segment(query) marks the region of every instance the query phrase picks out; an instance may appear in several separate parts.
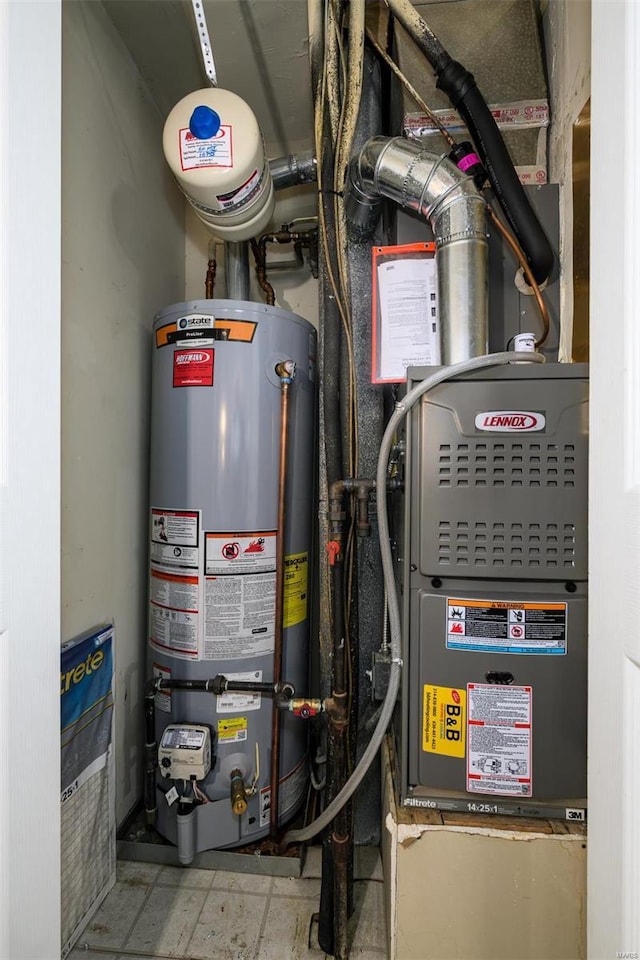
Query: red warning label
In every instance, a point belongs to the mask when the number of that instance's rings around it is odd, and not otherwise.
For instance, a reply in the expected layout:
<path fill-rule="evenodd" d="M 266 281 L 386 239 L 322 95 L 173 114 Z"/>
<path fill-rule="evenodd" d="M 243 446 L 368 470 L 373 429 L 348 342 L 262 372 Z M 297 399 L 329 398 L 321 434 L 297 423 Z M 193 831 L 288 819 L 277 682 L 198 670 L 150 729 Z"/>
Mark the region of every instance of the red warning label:
<path fill-rule="evenodd" d="M 173 387 L 213 386 L 214 349 L 186 349 L 184 350 L 176 350 L 174 354 L 173 379 Z"/>

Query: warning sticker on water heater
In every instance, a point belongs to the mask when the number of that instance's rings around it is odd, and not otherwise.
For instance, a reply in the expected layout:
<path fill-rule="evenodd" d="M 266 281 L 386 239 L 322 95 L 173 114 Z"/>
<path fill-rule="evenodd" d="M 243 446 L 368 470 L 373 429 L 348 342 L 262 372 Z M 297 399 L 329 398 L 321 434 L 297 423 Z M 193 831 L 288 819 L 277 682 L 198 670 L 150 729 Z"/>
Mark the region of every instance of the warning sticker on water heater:
<path fill-rule="evenodd" d="M 483 652 L 537 655 L 565 655 L 567 651 L 567 603 L 512 601 L 476 600 L 447 598 L 446 647 L 450 649 Z"/>
<path fill-rule="evenodd" d="M 307 619 L 308 577 L 308 552 L 284 556 L 284 563 L 283 627 L 288 628 L 302 622 Z"/>
<path fill-rule="evenodd" d="M 198 656 L 198 627 L 199 611 L 198 607 L 199 581 L 197 576 L 184 576 L 151 569 L 150 596 L 149 638 L 151 645 L 159 649 L 169 651 L 176 657 L 188 659 Z"/>
<path fill-rule="evenodd" d="M 151 508 L 150 559 L 152 564 L 171 570 L 199 569 L 199 511 L 176 510 Z"/>
<path fill-rule="evenodd" d="M 467 790 L 471 792 L 509 796 L 532 797 L 532 688 L 528 686 L 517 686 L 469 683 L 467 687 L 467 737 L 468 741 L 467 760 Z"/>
<path fill-rule="evenodd" d="M 234 575 L 247 573 L 272 572 L 276 570 L 276 531 L 262 531 L 253 533 L 227 533 L 205 532 L 205 572 L 206 576 Z"/>

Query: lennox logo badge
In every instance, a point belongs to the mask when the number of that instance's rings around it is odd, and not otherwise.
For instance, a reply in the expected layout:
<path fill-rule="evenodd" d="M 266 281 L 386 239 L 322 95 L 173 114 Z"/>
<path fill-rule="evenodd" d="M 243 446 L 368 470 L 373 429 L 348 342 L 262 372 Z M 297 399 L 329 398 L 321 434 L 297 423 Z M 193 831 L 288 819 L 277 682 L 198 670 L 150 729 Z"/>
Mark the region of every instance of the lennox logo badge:
<path fill-rule="evenodd" d="M 544 414 L 527 411 L 485 411 L 477 414 L 475 418 L 476 429 L 484 431 L 495 432 L 541 431 L 545 428 L 546 422 Z"/>

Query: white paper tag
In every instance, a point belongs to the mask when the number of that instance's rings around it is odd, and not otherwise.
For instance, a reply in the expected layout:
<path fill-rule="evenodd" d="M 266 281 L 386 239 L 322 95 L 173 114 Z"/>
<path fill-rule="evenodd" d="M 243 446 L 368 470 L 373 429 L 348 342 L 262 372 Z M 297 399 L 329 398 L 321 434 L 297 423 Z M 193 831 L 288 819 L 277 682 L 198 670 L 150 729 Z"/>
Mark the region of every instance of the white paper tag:
<path fill-rule="evenodd" d="M 165 799 L 168 805 L 170 806 L 177 800 L 179 795 L 175 786 L 173 786 L 165 795 Z"/>

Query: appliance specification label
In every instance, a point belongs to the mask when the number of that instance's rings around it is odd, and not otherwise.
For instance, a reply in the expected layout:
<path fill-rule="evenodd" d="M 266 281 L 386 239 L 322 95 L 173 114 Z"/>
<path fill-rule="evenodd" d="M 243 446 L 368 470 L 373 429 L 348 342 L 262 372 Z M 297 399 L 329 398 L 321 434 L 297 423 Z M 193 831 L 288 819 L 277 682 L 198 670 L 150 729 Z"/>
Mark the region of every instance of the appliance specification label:
<path fill-rule="evenodd" d="M 216 697 L 216 710 L 218 714 L 227 713 L 235 713 L 239 711 L 250 711 L 259 710 L 261 705 L 261 695 L 247 692 L 234 693 L 226 692 Z M 224 673 L 228 680 L 262 682 L 263 674 L 261 670 L 238 673 Z"/>
<path fill-rule="evenodd" d="M 565 655 L 567 651 L 567 603 L 477 600 L 447 598 L 446 649 L 484 652 L 535 655 Z"/>
<path fill-rule="evenodd" d="M 199 168 L 215 167 L 232 168 L 233 164 L 232 126 L 222 124 L 215 136 L 205 139 L 198 139 L 191 132 L 189 128 L 182 128 L 179 132 L 179 142 L 182 171 Z"/>
<path fill-rule="evenodd" d="M 206 577 L 205 582 L 205 615 L 204 660 L 219 660 L 240 659 L 271 654 L 274 648 L 276 576 L 275 572 L 238 576 Z"/>
<path fill-rule="evenodd" d="M 507 796 L 532 797 L 532 726 L 532 688 L 528 686 L 516 686 L 469 683 L 467 687 L 467 737 L 468 741 L 467 762 L 467 790 L 471 792 Z"/>
<path fill-rule="evenodd" d="M 246 717 L 231 717 L 233 718 L 222 719 L 218 720 L 217 724 L 218 740 L 220 744 L 227 744 L 245 741 L 247 739 L 248 721 Z"/>

